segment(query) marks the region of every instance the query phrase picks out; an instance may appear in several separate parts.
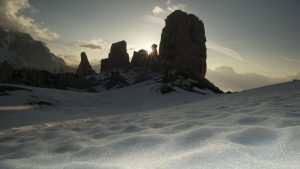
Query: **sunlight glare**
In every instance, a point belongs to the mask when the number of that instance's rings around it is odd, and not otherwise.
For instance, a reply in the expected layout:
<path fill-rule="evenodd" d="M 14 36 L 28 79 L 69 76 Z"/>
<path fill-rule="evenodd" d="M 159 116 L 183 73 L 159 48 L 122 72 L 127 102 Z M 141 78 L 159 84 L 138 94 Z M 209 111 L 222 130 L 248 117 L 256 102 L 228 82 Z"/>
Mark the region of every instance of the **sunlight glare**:
<path fill-rule="evenodd" d="M 144 44 L 142 47 L 142 49 L 146 50 L 149 54 L 150 53 L 152 52 L 152 47 L 151 49 L 152 44 Z"/>

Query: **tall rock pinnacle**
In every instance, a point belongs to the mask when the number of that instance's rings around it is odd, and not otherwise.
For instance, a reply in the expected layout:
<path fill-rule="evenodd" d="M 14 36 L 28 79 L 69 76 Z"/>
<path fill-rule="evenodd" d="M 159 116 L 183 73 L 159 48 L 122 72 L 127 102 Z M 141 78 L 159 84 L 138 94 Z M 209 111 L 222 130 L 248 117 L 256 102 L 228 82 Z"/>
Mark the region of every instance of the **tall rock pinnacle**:
<path fill-rule="evenodd" d="M 206 51 L 206 41 L 204 25 L 202 21 L 199 18 L 192 14 L 188 14 L 180 10 L 176 10 L 168 16 L 166 20 L 165 19 L 166 24 L 162 32 L 161 36 L 161 40 L 159 48 L 159 54 L 161 58 L 162 58 L 167 69 L 173 68 L 188 71 L 193 73 L 200 78 L 204 78 L 206 73 L 206 60 L 207 56 Z"/>
<path fill-rule="evenodd" d="M 76 72 L 77 75 L 84 77 L 95 74 L 95 72 L 92 68 L 88 60 L 87 56 L 85 52 L 82 52 L 81 55 L 81 61 L 78 68 Z"/>
<path fill-rule="evenodd" d="M 121 41 L 119 42 L 113 43 L 110 50 L 109 56 L 110 68 L 124 67 L 129 65 L 130 64 L 129 60 L 129 56 L 127 52 L 127 45 L 126 41 Z"/>
<path fill-rule="evenodd" d="M 113 71 L 114 68 L 120 68 L 125 67 L 130 65 L 129 59 L 129 55 L 127 52 L 127 45 L 126 41 L 123 40 L 112 44 L 108 58 L 102 59 L 101 62 L 101 68 L 100 73 L 108 73 L 112 71 Z"/>

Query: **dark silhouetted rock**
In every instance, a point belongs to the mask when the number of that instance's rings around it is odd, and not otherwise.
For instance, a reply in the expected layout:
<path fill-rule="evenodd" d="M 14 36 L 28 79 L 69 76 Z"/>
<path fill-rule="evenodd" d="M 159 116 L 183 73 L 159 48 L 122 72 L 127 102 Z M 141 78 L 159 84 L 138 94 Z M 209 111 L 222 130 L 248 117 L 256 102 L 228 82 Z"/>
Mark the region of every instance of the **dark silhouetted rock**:
<path fill-rule="evenodd" d="M 156 72 L 160 72 L 162 71 L 162 67 L 163 67 L 161 58 L 158 54 L 157 47 L 159 47 L 155 44 L 154 43 L 151 47 L 152 51 L 149 53 L 149 57 L 148 68 Z"/>
<path fill-rule="evenodd" d="M 129 56 L 127 52 L 127 45 L 125 41 L 121 41 L 112 44 L 108 58 L 109 58 L 109 66 L 111 69 L 125 67 L 129 65 L 130 65 L 129 58 Z"/>
<path fill-rule="evenodd" d="M 93 75 L 97 73 L 94 71 L 89 63 L 87 56 L 85 52 L 82 52 L 81 55 L 81 61 L 78 68 L 76 72 L 77 75 L 84 77 L 91 75 Z"/>
<path fill-rule="evenodd" d="M 149 69 L 156 72 L 159 72 L 161 69 L 160 59 L 158 53 L 157 49 L 157 45 L 155 44 L 152 45 L 152 50 L 148 55 L 148 52 L 147 51 L 142 49 L 137 52 L 135 51 L 132 58 L 131 63 L 133 66 L 140 67 L 147 69 Z"/>
<path fill-rule="evenodd" d="M 154 57 L 158 57 L 158 53 L 157 48 L 158 47 L 157 44 L 153 44 L 151 47 L 152 50 L 149 54 L 149 56 Z"/>
<path fill-rule="evenodd" d="M 142 50 L 137 51 L 139 52 L 134 51 L 133 56 L 131 62 L 132 65 L 138 67 L 145 67 L 147 65 L 148 57 L 148 52 L 146 50 L 142 49 Z"/>
<path fill-rule="evenodd" d="M 101 68 L 100 73 L 109 73 L 110 70 L 109 65 L 109 59 L 107 58 L 103 59 L 101 61 L 101 66 L 100 70 Z"/>
<path fill-rule="evenodd" d="M 159 54 L 163 61 L 163 64 L 166 69 L 189 70 L 193 73 L 200 78 L 204 78 L 206 73 L 206 41 L 204 25 L 202 21 L 199 18 L 192 14 L 188 14 L 179 10 L 176 10 L 168 16 L 166 20 L 165 19 L 166 24 L 162 32 L 161 36 L 161 40 L 159 50 Z"/>
<path fill-rule="evenodd" d="M 184 70 L 177 71 L 179 70 L 171 70 L 166 73 L 163 78 L 163 84 L 167 84 L 173 87 L 177 87 L 183 89 L 187 91 L 194 92 L 202 94 L 206 94 L 203 92 L 198 90 L 203 90 L 208 89 L 211 91 L 212 91 L 217 94 L 220 94 L 224 92 L 221 90 L 208 80 L 205 78 L 200 78 L 198 77 L 188 70 L 184 71 Z"/>

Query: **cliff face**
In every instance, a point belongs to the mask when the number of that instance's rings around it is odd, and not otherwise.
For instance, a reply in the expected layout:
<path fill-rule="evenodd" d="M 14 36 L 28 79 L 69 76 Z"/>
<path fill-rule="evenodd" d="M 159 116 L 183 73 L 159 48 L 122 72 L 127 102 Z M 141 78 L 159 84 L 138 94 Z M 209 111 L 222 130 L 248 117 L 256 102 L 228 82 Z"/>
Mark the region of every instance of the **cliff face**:
<path fill-rule="evenodd" d="M 109 57 L 108 57 L 110 62 L 110 66 L 111 68 L 115 68 L 127 66 L 130 64 L 129 60 L 129 56 L 127 52 L 127 43 L 125 41 L 121 41 L 119 42 L 113 43 L 110 50 Z"/>
<path fill-rule="evenodd" d="M 192 14 L 188 14 L 179 10 L 176 10 L 168 16 L 166 20 L 165 19 L 166 24 L 162 32 L 161 36 L 161 40 L 159 50 L 159 54 L 163 61 L 166 69 L 171 69 L 182 70 L 186 71 L 191 72 L 200 78 L 204 78 L 206 73 L 206 60 L 207 56 L 206 51 L 206 41 L 204 25 L 202 21 L 199 18 Z"/>
<path fill-rule="evenodd" d="M 15 68 L 29 67 L 48 71 L 52 72 L 58 69 L 62 69 L 65 71 L 74 71 L 73 69 L 67 66 L 64 60 L 56 56 L 52 53 L 50 51 L 46 46 L 46 45 L 39 41 L 34 40 L 29 34 L 14 31 L 6 30 L 0 27 L 0 62 L 6 61 L 10 64 Z"/>
<path fill-rule="evenodd" d="M 109 73 L 109 58 L 104 58 L 106 59 L 102 59 L 101 62 L 100 73 Z"/>
<path fill-rule="evenodd" d="M 81 61 L 78 68 L 76 72 L 77 75 L 84 77 L 91 75 L 97 74 L 96 73 L 92 68 L 88 60 L 87 56 L 85 52 L 82 52 L 81 55 Z"/>
<path fill-rule="evenodd" d="M 101 68 L 100 72 L 102 73 L 106 73 L 110 72 L 114 69 L 116 68 L 120 68 L 125 67 L 130 65 L 129 56 L 127 52 L 127 45 L 126 41 L 123 40 L 112 44 L 108 58 L 104 59 L 101 60 Z"/>

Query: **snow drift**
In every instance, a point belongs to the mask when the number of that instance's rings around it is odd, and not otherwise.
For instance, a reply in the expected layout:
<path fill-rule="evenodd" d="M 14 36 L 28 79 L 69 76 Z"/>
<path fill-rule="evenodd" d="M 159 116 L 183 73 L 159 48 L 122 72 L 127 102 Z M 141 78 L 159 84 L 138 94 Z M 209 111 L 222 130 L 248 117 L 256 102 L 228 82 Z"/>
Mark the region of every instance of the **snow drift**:
<path fill-rule="evenodd" d="M 95 93 L 84 93 L 35 88 L 26 88 L 32 91 L 9 91 L 6 96 L 0 96 L 0 105 L 20 105 L 25 104 L 35 99 L 53 104 L 52 106 L 38 106 L 31 109 L 19 110 L 0 110 L 0 122 L 2 130 L 0 132 L 0 169 L 54 168 L 75 169 L 192 169 L 230 169 L 234 168 L 251 169 L 255 168 L 264 169 L 299 169 L 300 149 L 300 81 L 295 81 L 232 94 L 218 95 L 199 95 L 182 91 L 161 95 L 151 89 L 151 85 L 146 88 L 140 84 L 113 91 L 109 94 L 105 92 Z"/>

